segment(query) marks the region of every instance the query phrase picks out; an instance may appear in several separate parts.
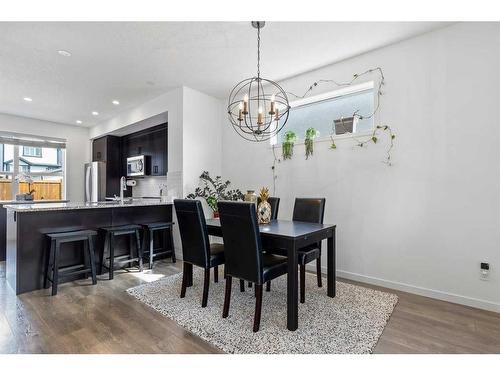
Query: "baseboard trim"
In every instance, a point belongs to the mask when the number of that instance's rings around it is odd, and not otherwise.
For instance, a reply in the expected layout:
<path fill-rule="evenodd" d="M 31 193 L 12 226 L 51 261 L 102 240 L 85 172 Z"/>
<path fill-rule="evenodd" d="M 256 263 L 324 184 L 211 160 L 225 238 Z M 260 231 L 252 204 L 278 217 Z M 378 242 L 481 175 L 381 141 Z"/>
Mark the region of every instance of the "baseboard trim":
<path fill-rule="evenodd" d="M 490 311 L 500 313 L 500 303 L 465 296 L 417 286 L 393 281 L 359 274 L 341 270 L 337 270 L 337 276 L 347 279 L 366 283 L 397 290 L 423 296 L 472 307 Z M 315 264 L 307 266 L 307 269 L 315 272 L 316 268 Z M 326 267 L 322 267 L 322 272 L 326 275 Z"/>

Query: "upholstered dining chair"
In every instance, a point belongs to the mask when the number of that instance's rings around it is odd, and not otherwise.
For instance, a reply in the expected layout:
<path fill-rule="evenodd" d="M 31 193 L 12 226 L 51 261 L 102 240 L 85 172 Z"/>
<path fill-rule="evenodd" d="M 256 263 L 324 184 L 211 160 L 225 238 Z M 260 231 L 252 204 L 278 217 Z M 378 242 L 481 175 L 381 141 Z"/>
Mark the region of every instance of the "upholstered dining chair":
<path fill-rule="evenodd" d="M 264 283 L 287 273 L 287 258 L 282 256 L 263 253 L 255 206 L 251 203 L 222 201 L 218 203 L 219 212 L 224 243 L 225 253 L 225 295 L 223 311 L 223 318 L 227 317 L 229 313 L 232 281 L 232 277 L 252 282 L 255 286 L 255 309 L 253 331 L 258 332 L 260 325 L 262 302 L 262 291 Z"/>
<path fill-rule="evenodd" d="M 210 278 L 210 269 L 214 267 L 214 281 L 218 283 L 218 266 L 224 264 L 224 245 L 216 243 L 210 244 L 201 202 L 197 200 L 181 199 L 175 199 L 174 203 L 180 234 L 182 244 L 183 262 L 183 275 L 180 298 L 184 298 L 186 293 L 186 288 L 192 285 L 192 269 L 193 265 L 200 267 L 204 269 L 204 282 L 202 298 L 202 307 L 207 307 Z"/>
<path fill-rule="evenodd" d="M 323 223 L 326 200 L 325 198 L 296 198 L 292 218 L 293 221 L 299 221 L 315 223 Z M 300 302 L 305 303 L 305 268 L 306 264 L 316 260 L 317 280 L 318 287 L 322 287 L 321 258 L 321 242 L 302 248 L 297 251 L 298 257 L 300 281 Z M 266 249 L 266 253 L 276 254 L 286 256 L 286 251 L 282 249 Z M 269 282 L 266 289 L 270 289 L 270 284 Z"/>
<path fill-rule="evenodd" d="M 280 199 L 279 197 L 270 197 L 269 196 L 268 201 L 270 203 L 271 209 L 271 220 L 276 220 L 278 216 Z M 266 291 L 270 291 L 270 281 L 266 283 Z M 261 201 L 260 197 L 258 197 L 257 202 L 257 207 Z M 250 282 L 249 281 L 248 286 L 248 287 L 252 287 L 252 283 Z M 244 287 L 241 289 L 244 290 Z"/>

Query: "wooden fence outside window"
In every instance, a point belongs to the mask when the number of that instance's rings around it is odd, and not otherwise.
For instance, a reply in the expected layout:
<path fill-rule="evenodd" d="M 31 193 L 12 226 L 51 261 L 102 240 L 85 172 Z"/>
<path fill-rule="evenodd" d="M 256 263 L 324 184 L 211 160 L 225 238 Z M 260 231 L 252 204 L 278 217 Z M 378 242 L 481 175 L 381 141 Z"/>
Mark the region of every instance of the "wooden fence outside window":
<path fill-rule="evenodd" d="M 62 200 L 62 181 L 36 181 L 31 184 L 31 189 L 35 190 L 34 195 L 35 200 Z M 0 180 L 0 200 L 12 200 L 12 180 Z M 29 192 L 29 184 L 25 182 L 19 182 L 19 193 L 21 194 Z"/>

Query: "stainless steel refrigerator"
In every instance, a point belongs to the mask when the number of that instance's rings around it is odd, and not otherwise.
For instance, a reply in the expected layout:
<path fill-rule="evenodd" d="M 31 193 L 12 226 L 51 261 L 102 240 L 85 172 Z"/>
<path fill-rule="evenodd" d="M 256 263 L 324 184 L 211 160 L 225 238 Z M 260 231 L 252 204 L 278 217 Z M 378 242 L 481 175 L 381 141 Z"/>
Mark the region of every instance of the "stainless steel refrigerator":
<path fill-rule="evenodd" d="M 104 201 L 106 197 L 106 162 L 92 162 L 85 164 L 84 181 L 85 202 L 95 202 Z"/>

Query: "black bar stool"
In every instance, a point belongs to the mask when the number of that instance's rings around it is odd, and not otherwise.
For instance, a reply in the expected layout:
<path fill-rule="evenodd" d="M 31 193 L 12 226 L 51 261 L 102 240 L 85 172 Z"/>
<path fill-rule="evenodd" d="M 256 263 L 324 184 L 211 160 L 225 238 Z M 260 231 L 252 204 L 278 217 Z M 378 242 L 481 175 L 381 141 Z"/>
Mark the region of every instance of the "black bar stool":
<path fill-rule="evenodd" d="M 84 273 L 87 277 L 89 272 L 91 273 L 93 286 L 97 283 L 96 275 L 93 239 L 98 233 L 93 230 L 81 230 L 77 231 L 52 233 L 46 235 L 50 241 L 50 247 L 45 269 L 44 286 L 46 290 L 49 286 L 49 280 L 52 284 L 52 296 L 56 295 L 58 286 L 59 277 L 68 277 Z M 65 243 L 76 242 L 83 241 L 83 253 L 84 263 L 72 266 L 64 267 L 59 267 L 59 261 L 61 244 Z"/>
<path fill-rule="evenodd" d="M 105 232 L 105 239 L 103 248 L 100 255 L 100 263 L 99 274 L 102 274 L 102 266 L 108 268 L 109 272 L 109 279 L 112 280 L 114 276 L 113 273 L 115 263 L 122 264 L 137 262 L 139 263 L 139 271 L 143 271 L 143 255 L 142 248 L 140 245 L 140 237 L 139 232 L 142 226 L 138 225 L 133 224 L 129 225 L 124 225 L 99 228 Z M 115 237 L 125 235 L 129 235 L 129 254 L 122 255 L 117 257 L 114 256 L 115 246 Z M 109 255 L 109 266 L 104 266 L 104 253 L 107 251 Z M 133 251 L 134 236 L 135 238 L 136 255 L 134 258 Z"/>
<path fill-rule="evenodd" d="M 155 222 L 155 223 L 142 224 L 144 231 L 143 248 L 146 252 L 146 247 L 148 243 L 146 240 L 147 238 L 149 242 L 149 252 L 145 254 L 149 259 L 149 268 L 152 269 L 154 257 L 162 255 L 168 254 L 172 257 L 172 262 L 175 263 L 176 259 L 173 238 L 173 222 Z M 154 249 L 154 232 L 162 230 L 164 234 L 168 234 L 168 248 L 167 246 L 167 242 L 164 235 L 163 247 Z"/>

